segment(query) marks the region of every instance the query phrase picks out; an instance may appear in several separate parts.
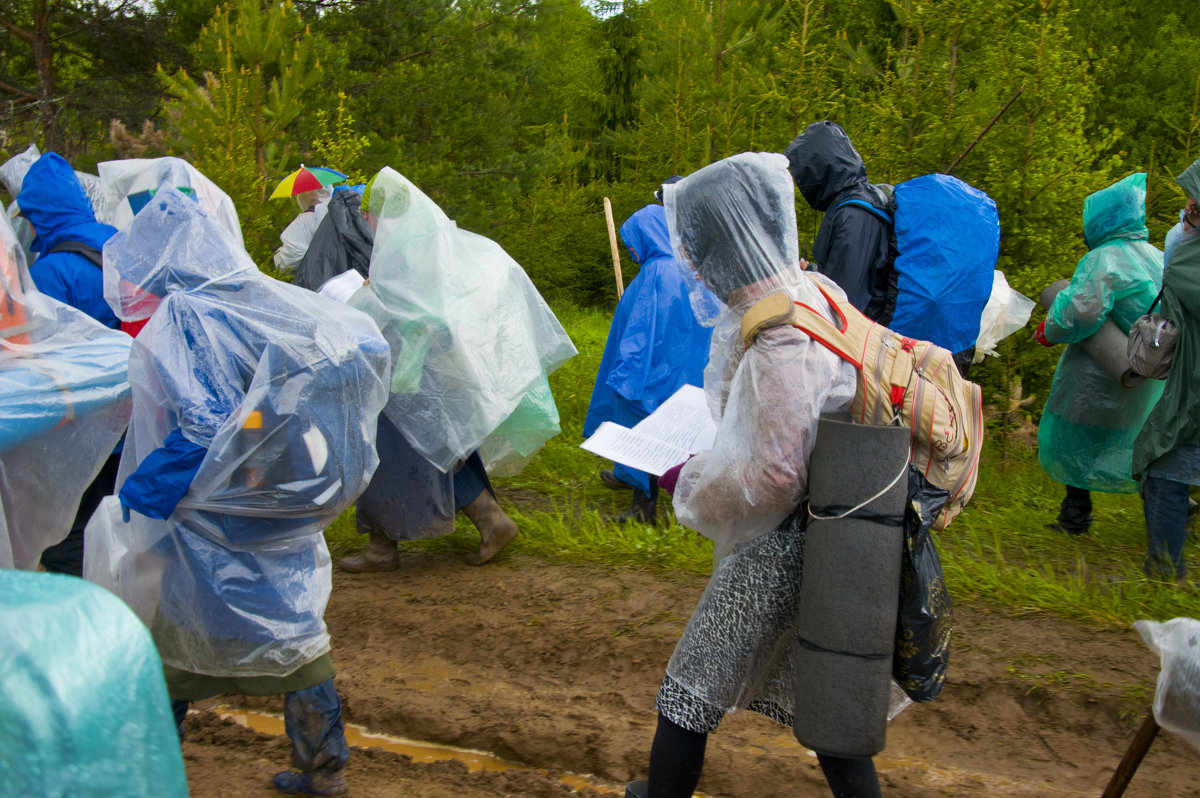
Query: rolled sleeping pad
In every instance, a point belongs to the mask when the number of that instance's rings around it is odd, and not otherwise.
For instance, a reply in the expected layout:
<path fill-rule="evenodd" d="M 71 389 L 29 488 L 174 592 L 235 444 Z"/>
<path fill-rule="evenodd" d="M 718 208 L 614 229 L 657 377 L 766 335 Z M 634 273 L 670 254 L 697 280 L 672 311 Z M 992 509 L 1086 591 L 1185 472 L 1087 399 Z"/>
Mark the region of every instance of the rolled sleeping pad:
<path fill-rule="evenodd" d="M 806 533 L 795 673 L 794 735 L 801 744 L 818 753 L 841 757 L 870 757 L 884 748 L 890 699 L 903 541 L 903 515 L 907 496 L 910 431 L 902 427 L 861 425 L 821 418 L 810 464 L 809 498 L 811 513 Z M 890 484 L 890 488 L 862 508 L 839 520 L 817 520 L 822 517 L 839 515 L 874 496 Z"/>
<path fill-rule="evenodd" d="M 1128 388 L 1145 380 L 1138 375 L 1134 375 L 1129 366 L 1128 351 L 1128 336 L 1124 333 L 1109 319 L 1105 319 L 1104 325 L 1095 333 L 1078 344 L 1095 359 L 1107 373 Z M 1059 280 L 1045 287 L 1039 297 L 1039 305 L 1048 312 L 1058 293 L 1070 284 L 1068 280 Z"/>

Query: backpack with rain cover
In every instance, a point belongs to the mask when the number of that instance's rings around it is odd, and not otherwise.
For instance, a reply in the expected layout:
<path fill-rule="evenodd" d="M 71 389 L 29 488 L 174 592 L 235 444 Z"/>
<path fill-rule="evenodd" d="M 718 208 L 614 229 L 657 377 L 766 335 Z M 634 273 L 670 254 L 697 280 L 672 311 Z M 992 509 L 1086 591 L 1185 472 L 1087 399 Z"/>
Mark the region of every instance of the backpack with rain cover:
<path fill-rule="evenodd" d="M 889 327 L 902 335 L 933 343 L 956 354 L 972 347 L 979 333 L 980 319 L 992 291 L 994 270 L 998 255 L 1000 229 L 996 205 L 985 193 L 950 175 L 934 173 L 896 184 L 888 211 L 859 198 L 844 201 L 837 207 L 856 206 L 881 218 L 892 231 L 896 247 L 897 299 Z"/>
<path fill-rule="evenodd" d="M 910 462 L 931 484 L 948 492 L 947 502 L 932 528 L 940 531 L 960 512 L 972 495 L 976 483 L 984 430 L 980 386 L 964 379 L 954 365 L 952 354 L 944 348 L 905 336 L 873 322 L 849 303 L 830 294 L 820 280 L 810 277 L 831 308 L 838 323 L 829 322 L 821 313 L 780 291 L 758 302 L 747 311 L 740 326 L 747 348 L 764 328 L 788 324 L 798 328 L 859 370 L 856 391 L 850 410 L 854 422 L 877 425 L 896 424 L 911 429 Z"/>

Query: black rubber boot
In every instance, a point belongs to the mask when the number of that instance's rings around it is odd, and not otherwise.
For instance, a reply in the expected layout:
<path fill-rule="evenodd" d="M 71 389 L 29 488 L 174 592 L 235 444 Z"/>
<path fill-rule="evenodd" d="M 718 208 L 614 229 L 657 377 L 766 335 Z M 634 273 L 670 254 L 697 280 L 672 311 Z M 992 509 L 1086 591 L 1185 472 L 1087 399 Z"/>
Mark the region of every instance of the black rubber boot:
<path fill-rule="evenodd" d="M 625 798 L 648 798 L 649 794 L 649 781 L 644 779 L 632 782 L 627 785 L 625 793 Z"/>
<path fill-rule="evenodd" d="M 652 493 L 648 495 L 639 489 L 634 489 L 632 505 L 629 509 L 613 517 L 614 522 L 622 524 L 632 521 L 651 525 L 655 524 L 657 515 L 657 495 L 658 491 L 656 481 L 652 479 L 651 484 Z"/>

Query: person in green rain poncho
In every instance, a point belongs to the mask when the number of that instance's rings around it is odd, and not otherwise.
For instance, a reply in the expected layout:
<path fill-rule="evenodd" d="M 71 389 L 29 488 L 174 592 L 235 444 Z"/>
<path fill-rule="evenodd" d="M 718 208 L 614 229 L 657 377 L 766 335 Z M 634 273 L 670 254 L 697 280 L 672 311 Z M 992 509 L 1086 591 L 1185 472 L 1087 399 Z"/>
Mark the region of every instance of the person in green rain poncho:
<path fill-rule="evenodd" d="M 1160 311 L 1177 325 L 1179 336 L 1162 396 L 1136 438 L 1131 465 L 1134 475 L 1142 480 L 1142 494 L 1148 537 L 1148 548 L 1143 570 L 1148 576 L 1182 580 L 1187 576 L 1184 547 L 1188 536 L 1189 485 L 1200 484 L 1200 235 L 1197 227 L 1200 223 L 1200 159 L 1195 162 L 1176 179 L 1190 197 L 1179 225 L 1169 233 Z"/>
<path fill-rule="evenodd" d="M 1162 286 L 1161 251 L 1149 243 L 1145 215 L 1146 173 L 1135 173 L 1086 198 L 1083 213 L 1084 237 L 1090 250 L 1079 261 L 1069 285 L 1058 294 L 1034 336 L 1042 345 L 1068 344 L 1057 366 L 1038 431 L 1039 463 L 1051 477 L 1067 486 L 1055 527 L 1075 536 L 1087 532 L 1092 520 L 1090 491 L 1134 493 L 1139 487 L 1132 477 L 1131 461 L 1134 439 L 1164 389 L 1160 381 L 1149 380 L 1130 388 L 1122 386 L 1080 344 L 1110 319 L 1126 335 L 1136 319 L 1147 311 Z"/>

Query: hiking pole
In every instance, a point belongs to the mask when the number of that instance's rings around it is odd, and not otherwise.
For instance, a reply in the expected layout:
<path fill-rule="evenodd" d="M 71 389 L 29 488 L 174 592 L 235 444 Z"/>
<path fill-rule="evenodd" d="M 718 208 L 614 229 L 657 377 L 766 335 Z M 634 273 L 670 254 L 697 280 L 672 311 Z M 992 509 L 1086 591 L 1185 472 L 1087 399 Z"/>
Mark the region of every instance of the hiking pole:
<path fill-rule="evenodd" d="M 1144 758 L 1160 727 L 1151 712 L 1138 730 L 1114 773 L 1101 798 L 1121 798 L 1138 767 Z"/>
<path fill-rule="evenodd" d="M 606 195 L 603 199 L 603 204 L 607 226 L 617 289 L 618 300 L 622 297 L 624 289 L 622 272 L 621 267 L 615 227 L 610 200 Z"/>
<path fill-rule="evenodd" d="M 1001 117 L 1013 104 L 1025 90 L 1026 86 L 1024 84 L 997 113 L 987 125 L 963 152 L 947 168 L 943 173 L 949 175 L 954 171 L 961 162 L 991 129 Z"/>

